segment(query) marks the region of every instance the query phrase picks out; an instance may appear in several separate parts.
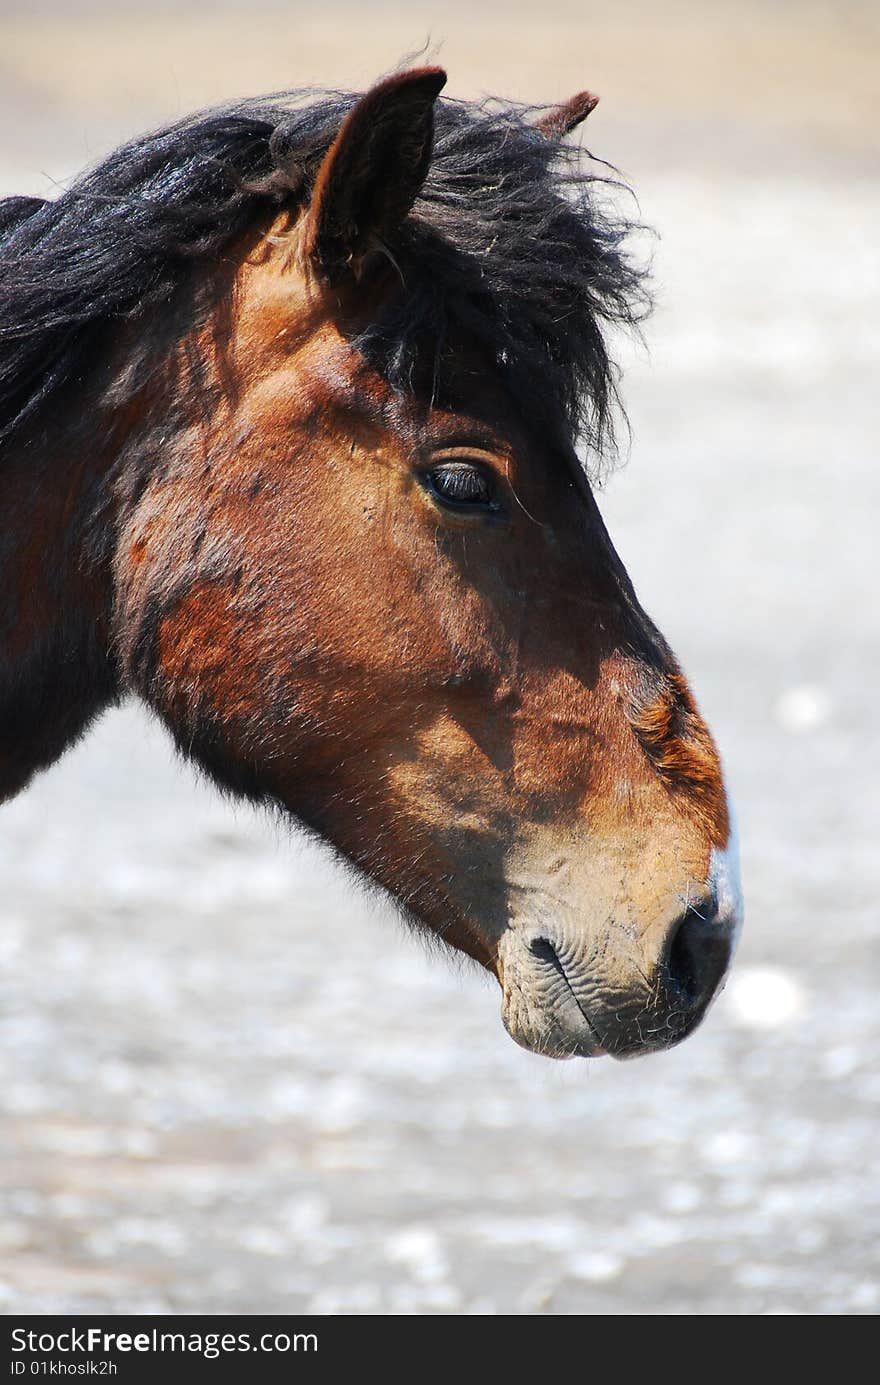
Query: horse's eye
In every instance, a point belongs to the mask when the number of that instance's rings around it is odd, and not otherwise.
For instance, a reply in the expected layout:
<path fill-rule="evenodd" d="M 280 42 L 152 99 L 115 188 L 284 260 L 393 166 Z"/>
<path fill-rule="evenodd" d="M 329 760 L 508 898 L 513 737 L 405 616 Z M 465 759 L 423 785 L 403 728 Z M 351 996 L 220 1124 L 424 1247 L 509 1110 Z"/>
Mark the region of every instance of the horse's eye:
<path fill-rule="evenodd" d="M 463 510 L 494 510 L 498 508 L 489 478 L 483 468 L 468 462 L 447 462 L 435 466 L 424 474 L 428 487 L 436 500 L 449 508 Z"/>

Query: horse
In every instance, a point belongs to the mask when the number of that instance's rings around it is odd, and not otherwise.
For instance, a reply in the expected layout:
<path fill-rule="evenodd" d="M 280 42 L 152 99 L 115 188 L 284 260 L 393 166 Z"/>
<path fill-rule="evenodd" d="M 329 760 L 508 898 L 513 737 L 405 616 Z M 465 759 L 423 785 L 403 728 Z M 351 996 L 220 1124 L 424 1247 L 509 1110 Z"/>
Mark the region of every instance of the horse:
<path fill-rule="evenodd" d="M 728 967 L 742 912 L 734 826 L 718 753 L 678 662 L 642 606 L 598 512 L 594 463 L 612 443 L 619 400 L 608 329 L 638 326 L 651 297 L 630 249 L 631 225 L 606 195 L 611 174 L 567 137 L 596 105 L 588 91 L 555 108 L 441 98 L 446 73 L 428 66 L 393 73 L 362 94 L 320 90 L 224 104 L 124 145 L 52 199 L 10 198 L 0 204 L 0 801 L 16 795 L 123 696 L 138 696 L 166 726 L 179 750 L 227 792 L 282 811 L 392 896 L 405 919 L 498 978 L 504 1027 L 521 1046 L 551 1057 L 637 1056 L 677 1044 L 700 1022 Z"/>

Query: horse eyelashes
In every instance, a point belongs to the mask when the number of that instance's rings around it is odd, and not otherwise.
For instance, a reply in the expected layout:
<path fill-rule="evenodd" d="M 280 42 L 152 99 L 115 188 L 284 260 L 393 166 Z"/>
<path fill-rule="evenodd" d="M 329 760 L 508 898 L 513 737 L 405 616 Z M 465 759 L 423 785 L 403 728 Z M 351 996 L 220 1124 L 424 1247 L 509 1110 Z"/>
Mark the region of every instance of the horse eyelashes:
<path fill-rule="evenodd" d="M 457 464 L 434 468 L 429 474 L 431 486 L 438 499 L 458 505 L 465 505 L 491 507 L 493 503 L 492 489 L 487 478 L 480 468 L 466 464 Z"/>

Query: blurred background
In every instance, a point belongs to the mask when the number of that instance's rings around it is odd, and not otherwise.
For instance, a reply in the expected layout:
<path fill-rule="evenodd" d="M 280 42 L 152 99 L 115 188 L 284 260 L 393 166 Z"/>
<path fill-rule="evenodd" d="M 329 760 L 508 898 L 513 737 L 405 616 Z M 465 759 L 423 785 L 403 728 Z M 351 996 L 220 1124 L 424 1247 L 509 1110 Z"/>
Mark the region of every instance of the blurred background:
<path fill-rule="evenodd" d="M 722 749 L 740 816 L 748 923 L 730 984 L 700 1030 L 677 1051 L 635 1063 L 552 1064 L 519 1051 L 502 1031 L 496 983 L 429 952 L 322 852 L 248 809 L 229 805 L 175 761 L 161 732 L 134 706 L 109 714 L 87 741 L 0 813 L 0 1307 L 6 1312 L 290 1312 L 401 1314 L 869 1314 L 880 1308 L 878 861 L 880 762 L 876 718 L 880 631 L 876 560 L 880 473 L 876 462 L 880 292 L 878 157 L 880 13 L 874 0 L 631 0 L 357 3 L 11 0 L 0 4 L 0 193 L 47 193 L 126 137 L 211 101 L 307 83 L 362 87 L 424 45 L 450 70 L 449 93 L 556 101 L 587 85 L 603 95 L 584 138 L 637 188 L 643 220 L 654 227 L 657 304 L 644 349 L 621 347 L 633 440 L 628 462 L 608 480 L 600 503 L 643 601 L 680 655 Z"/>

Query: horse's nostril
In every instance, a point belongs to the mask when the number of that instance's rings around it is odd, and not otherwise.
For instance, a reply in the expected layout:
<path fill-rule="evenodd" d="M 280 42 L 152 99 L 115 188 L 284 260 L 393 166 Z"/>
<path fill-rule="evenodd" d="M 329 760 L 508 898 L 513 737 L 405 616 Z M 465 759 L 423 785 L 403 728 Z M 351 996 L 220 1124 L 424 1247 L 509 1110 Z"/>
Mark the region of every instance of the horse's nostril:
<path fill-rule="evenodd" d="M 730 959 L 731 942 L 728 930 L 719 923 L 716 906 L 713 901 L 705 901 L 690 908 L 671 929 L 666 961 L 666 969 L 670 987 L 678 1000 L 691 1008 L 707 1002 L 714 993 L 725 972 Z"/>
<path fill-rule="evenodd" d="M 552 966 L 564 977 L 565 972 L 556 950 L 547 938 L 538 937 L 531 940 L 529 948 L 533 956 L 539 960 Z"/>
<path fill-rule="evenodd" d="M 555 950 L 550 942 L 546 938 L 538 937 L 531 940 L 529 945 L 531 953 L 541 960 L 552 962 L 558 962 L 558 957 Z"/>

